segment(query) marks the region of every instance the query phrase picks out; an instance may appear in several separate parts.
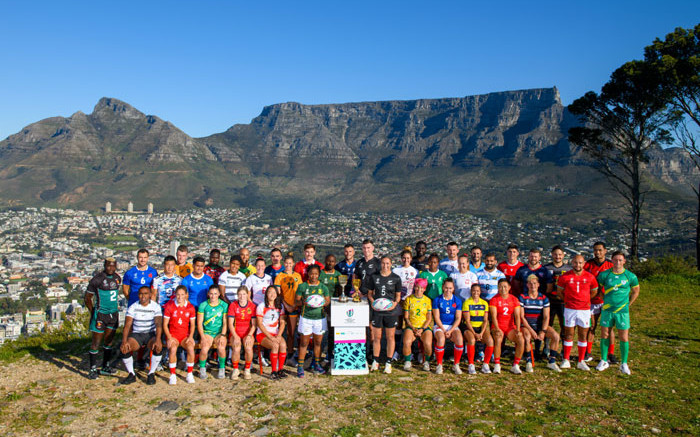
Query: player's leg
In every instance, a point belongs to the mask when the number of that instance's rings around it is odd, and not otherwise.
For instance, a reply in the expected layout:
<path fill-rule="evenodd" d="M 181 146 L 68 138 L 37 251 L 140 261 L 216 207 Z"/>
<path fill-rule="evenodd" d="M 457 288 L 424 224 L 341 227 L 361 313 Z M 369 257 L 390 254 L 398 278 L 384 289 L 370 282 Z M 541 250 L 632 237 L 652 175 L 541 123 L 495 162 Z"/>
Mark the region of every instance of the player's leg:
<path fill-rule="evenodd" d="M 313 335 L 313 355 L 312 368 L 313 372 L 317 374 L 322 374 L 326 372 L 321 365 L 321 353 L 323 338 L 323 330 L 318 329 Z"/>
<path fill-rule="evenodd" d="M 167 340 L 164 346 L 168 352 L 168 364 L 170 375 L 169 384 L 174 386 L 177 382 L 176 372 L 177 362 L 177 350 L 181 343 L 178 339 L 172 338 Z"/>
<path fill-rule="evenodd" d="M 547 358 L 548 362 L 547 367 L 548 368 L 557 372 L 561 371 L 559 367 L 556 363 L 556 352 L 559 348 L 560 336 L 552 326 L 549 326 L 545 334 L 545 338 L 549 339 L 550 349 L 549 354 Z"/>
<path fill-rule="evenodd" d="M 507 332 L 505 337 L 509 340 L 515 343 L 515 354 L 512 369 L 511 367 L 511 372 L 515 374 L 520 374 L 521 372 L 519 366 L 520 361 L 524 350 L 524 341 L 523 336 L 520 332 L 515 329 L 512 329 Z"/>
<path fill-rule="evenodd" d="M 215 337 L 213 344 L 217 351 L 218 371 L 217 378 L 222 380 L 225 376 L 226 350 L 227 341 L 226 337 L 220 334 Z"/>
<path fill-rule="evenodd" d="M 468 329 L 464 329 L 463 335 L 465 342 L 467 346 L 467 356 L 469 368 L 469 373 L 472 374 L 471 370 L 474 365 L 474 361 L 476 340 L 475 335 Z"/>
<path fill-rule="evenodd" d="M 565 369 L 570 368 L 570 357 L 573 346 L 574 330 L 575 332 L 577 310 L 565 308 L 564 312 L 565 324 L 563 335 L 563 355 L 560 368 Z"/>
<path fill-rule="evenodd" d="M 494 349 L 494 339 L 491 334 L 490 330 L 484 330 L 482 327 L 482 343 L 485 345 L 484 358 L 481 371 L 486 374 L 491 373 L 490 369 L 489 364 L 493 355 Z"/>
<path fill-rule="evenodd" d="M 292 315 L 288 315 L 287 326 L 287 337 L 286 341 L 287 345 L 287 349 L 291 355 L 295 348 L 295 337 L 297 332 L 298 326 L 298 321 L 299 317 L 294 314 L 290 314 Z M 297 363 L 290 362 L 291 365 L 295 365 Z"/>
<path fill-rule="evenodd" d="M 494 331 L 492 333 L 494 344 L 494 373 L 500 373 L 500 363 L 501 351 L 503 342 L 504 334 L 502 330 Z"/>
<path fill-rule="evenodd" d="M 372 371 L 375 371 L 379 369 L 379 360 L 381 348 L 382 328 L 381 322 L 381 318 L 376 315 L 376 312 L 374 312 L 371 329 L 372 349 L 372 356 L 373 358 L 371 368 Z"/>
<path fill-rule="evenodd" d="M 522 334 L 524 346 L 524 351 L 526 359 L 526 372 L 529 373 L 533 371 L 533 366 L 532 359 L 533 351 L 532 347 L 533 337 L 528 329 L 522 329 Z"/>
<path fill-rule="evenodd" d="M 463 374 L 459 366 L 464 349 L 464 341 L 462 333 L 459 329 L 454 329 L 450 335 L 450 341 L 452 341 L 454 346 L 454 359 L 453 372 L 456 374 Z"/>
<path fill-rule="evenodd" d="M 155 377 L 155 373 L 157 368 L 161 361 L 163 349 L 156 344 L 155 336 L 149 340 L 146 349 L 146 353 L 151 353 L 150 366 L 149 372 L 147 378 L 147 385 L 154 385 L 156 382 Z"/>
<path fill-rule="evenodd" d="M 387 346 L 386 344 L 387 352 L 386 350 L 387 357 L 385 365 L 384 373 L 391 373 L 392 367 L 392 362 L 395 350 L 396 316 L 390 317 L 385 317 L 385 326 L 385 331 L 387 342 Z M 386 326 L 387 324 L 392 326 Z"/>
<path fill-rule="evenodd" d="M 233 370 L 231 375 L 231 379 L 237 379 L 240 374 L 239 364 L 240 358 L 240 354 L 242 346 L 242 342 L 240 337 L 232 335 L 230 339 L 230 345 L 232 349 L 232 364 Z"/>
<path fill-rule="evenodd" d="M 629 313 L 618 313 L 617 316 L 623 316 L 618 318 L 617 323 L 620 342 L 621 359 L 620 372 L 627 375 L 631 374 L 628 364 L 629 348 Z M 622 319 L 627 318 L 627 322 L 626 325 Z"/>
<path fill-rule="evenodd" d="M 254 339 L 250 336 L 245 335 L 243 338 L 243 344 L 245 364 L 244 373 L 244 379 L 251 379 L 250 370 L 254 353 L 254 343 L 255 343 Z"/>
<path fill-rule="evenodd" d="M 592 360 L 592 349 L 595 343 L 595 333 L 600 323 L 601 312 L 602 304 L 591 304 L 591 320 L 590 327 L 588 331 L 587 340 L 586 338 L 587 343 L 585 356 L 585 360 L 588 361 Z"/>
<path fill-rule="evenodd" d="M 578 358 L 577 369 L 588 371 L 590 369 L 585 362 L 585 358 L 587 349 L 587 343 L 588 335 L 590 330 L 588 325 L 581 318 L 577 322 L 578 344 Z"/>
<path fill-rule="evenodd" d="M 199 364 L 200 374 L 200 379 L 206 379 L 206 364 L 208 356 L 210 349 L 213 344 L 214 338 L 208 334 L 204 334 L 200 340 Z"/>
<path fill-rule="evenodd" d="M 260 342 L 263 347 L 270 350 L 271 378 L 273 379 L 277 379 L 277 370 L 278 358 L 280 343 L 265 336 Z M 308 346 L 310 335 L 301 335 L 300 338 L 300 352 L 303 345 L 305 351 L 307 346 Z M 304 363 L 300 362 L 300 367 Z M 302 377 L 303 375 L 303 369 L 302 371 Z"/>
<path fill-rule="evenodd" d="M 123 357 L 123 361 L 125 368 L 127 372 L 127 377 L 120 382 L 122 384 L 128 384 L 132 383 L 136 381 L 134 370 L 133 353 L 138 351 L 141 346 L 137 340 L 133 337 L 129 337 L 125 343 L 123 343 L 121 349 Z"/>
<path fill-rule="evenodd" d="M 311 328 L 307 329 L 305 325 L 305 319 L 301 319 L 299 325 L 299 332 L 300 334 L 299 339 L 298 352 L 299 356 L 297 368 L 297 376 L 302 377 L 304 376 L 304 360 L 308 346 L 311 336 Z"/>
<path fill-rule="evenodd" d="M 402 339 L 402 353 L 404 361 L 404 370 L 410 371 L 412 367 L 411 364 L 411 349 L 412 345 L 415 340 L 415 336 L 412 329 L 406 328 L 404 331 Z"/>
<path fill-rule="evenodd" d="M 608 354 L 608 358 L 609 362 L 613 364 L 617 364 L 618 362 L 617 358 L 614 354 L 615 348 L 615 339 L 616 335 L 614 330 L 610 330 L 609 337 Z"/>
<path fill-rule="evenodd" d="M 97 379 L 99 375 L 97 368 L 97 356 L 99 352 L 99 348 L 103 341 L 105 330 L 102 321 L 98 319 L 98 314 L 95 309 L 90 319 L 90 330 L 92 334 L 91 344 L 89 352 L 89 368 L 88 379 Z"/>
<path fill-rule="evenodd" d="M 435 353 L 437 362 L 437 366 L 435 372 L 437 374 L 442 374 L 443 372 L 444 346 L 445 347 L 446 340 L 444 332 L 440 329 L 436 327 L 435 334 Z"/>
<path fill-rule="evenodd" d="M 430 371 L 430 362 L 432 358 L 433 345 L 433 341 L 434 337 L 433 332 L 430 328 L 426 328 L 423 332 L 421 336 L 421 344 L 422 342 L 424 360 L 423 365 L 423 371 Z"/>
<path fill-rule="evenodd" d="M 601 314 L 601 338 L 600 342 L 601 354 L 601 359 L 595 369 L 599 371 L 604 371 L 609 367 L 608 358 L 608 349 L 609 343 L 610 327 L 606 325 L 606 319 L 607 314 Z"/>
<path fill-rule="evenodd" d="M 193 373 L 195 358 L 195 340 L 188 337 L 181 342 L 181 346 L 185 349 L 186 355 L 186 368 L 187 374 L 186 381 L 189 383 L 194 383 L 194 378 Z"/>

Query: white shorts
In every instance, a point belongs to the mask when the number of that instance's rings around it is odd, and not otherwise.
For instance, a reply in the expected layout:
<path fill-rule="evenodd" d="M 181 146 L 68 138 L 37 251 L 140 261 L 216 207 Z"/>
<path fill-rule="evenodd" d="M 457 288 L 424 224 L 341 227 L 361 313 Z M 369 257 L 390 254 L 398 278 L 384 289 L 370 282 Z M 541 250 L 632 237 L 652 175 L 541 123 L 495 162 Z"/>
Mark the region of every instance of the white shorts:
<path fill-rule="evenodd" d="M 584 328 L 590 328 L 591 310 L 578 310 L 566 308 L 564 310 L 564 327 L 573 327 L 578 326 Z"/>
<path fill-rule="evenodd" d="M 602 303 L 598 304 L 591 304 L 591 314 L 593 315 L 597 315 L 601 313 L 603 305 Z"/>
<path fill-rule="evenodd" d="M 322 319 L 308 319 L 303 317 L 299 317 L 298 329 L 298 333 L 302 335 L 322 335 L 326 332 L 327 328 L 327 321 L 325 317 Z"/>
<path fill-rule="evenodd" d="M 447 325 L 443 324 L 443 326 L 445 329 L 444 333 L 445 332 L 449 331 L 451 329 L 452 325 Z M 441 330 L 438 325 L 434 325 L 434 332 L 441 331 Z"/>

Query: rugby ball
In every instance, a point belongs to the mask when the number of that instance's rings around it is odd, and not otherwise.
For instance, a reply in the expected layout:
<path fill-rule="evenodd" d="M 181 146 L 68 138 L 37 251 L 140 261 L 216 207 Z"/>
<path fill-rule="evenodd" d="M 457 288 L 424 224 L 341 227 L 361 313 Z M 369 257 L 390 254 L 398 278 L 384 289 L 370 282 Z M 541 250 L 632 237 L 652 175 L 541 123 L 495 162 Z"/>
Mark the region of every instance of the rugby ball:
<path fill-rule="evenodd" d="M 306 299 L 306 305 L 312 308 L 319 308 L 324 306 L 325 304 L 325 299 L 322 295 L 314 294 L 309 296 Z"/>
<path fill-rule="evenodd" d="M 379 311 L 385 311 L 387 310 L 393 305 L 393 301 L 390 300 L 385 298 L 378 298 L 380 299 L 375 299 L 372 304 L 373 309 Z"/>

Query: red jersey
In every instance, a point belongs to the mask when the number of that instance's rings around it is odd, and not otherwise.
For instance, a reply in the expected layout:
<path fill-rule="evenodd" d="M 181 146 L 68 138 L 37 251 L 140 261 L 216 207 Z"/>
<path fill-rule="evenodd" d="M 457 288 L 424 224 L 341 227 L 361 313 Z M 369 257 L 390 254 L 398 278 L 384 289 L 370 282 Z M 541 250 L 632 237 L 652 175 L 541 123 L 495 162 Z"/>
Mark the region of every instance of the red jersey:
<path fill-rule="evenodd" d="M 246 335 L 250 328 L 251 322 L 256 315 L 256 308 L 253 302 L 249 301 L 245 307 L 241 307 L 238 301 L 232 301 L 228 308 L 228 317 L 234 319 L 235 332 L 240 336 Z"/>
<path fill-rule="evenodd" d="M 189 335 L 190 320 L 196 318 L 196 311 L 193 305 L 188 301 L 186 305 L 182 306 L 178 306 L 175 300 L 168 301 L 164 308 L 164 318 L 169 319 L 168 324 L 168 328 L 172 336 L 181 341 Z"/>
<path fill-rule="evenodd" d="M 613 267 L 613 265 L 611 261 L 607 259 L 604 260 L 603 263 L 599 264 L 595 261 L 595 258 L 593 258 L 584 263 L 584 270 L 592 274 L 596 279 L 599 274 Z M 591 301 L 592 304 L 603 304 L 603 293 L 598 293 Z"/>
<path fill-rule="evenodd" d="M 519 299 L 510 294 L 504 299 L 499 293 L 489 301 L 489 306 L 497 308 L 497 321 L 500 329 L 506 333 L 515 327 L 514 316 L 516 308 L 520 306 Z"/>
<path fill-rule="evenodd" d="M 576 310 L 589 310 L 591 307 L 591 294 L 598 289 L 598 284 L 596 278 L 590 273 L 584 270 L 580 275 L 576 275 L 574 271 L 570 270 L 559 277 L 557 284 L 558 289 L 564 301 L 565 308 Z"/>
<path fill-rule="evenodd" d="M 224 268 L 218 265 L 213 266 L 209 264 L 204 267 L 204 273 L 212 278 L 214 285 L 218 285 L 218 280 L 221 275 L 225 270 Z"/>
<path fill-rule="evenodd" d="M 510 284 L 512 285 L 512 281 L 516 273 L 519 268 L 525 265 L 524 263 L 518 261 L 513 265 L 509 264 L 506 260 L 498 264 L 497 269 L 503 273 Z"/>
<path fill-rule="evenodd" d="M 302 261 L 297 262 L 294 267 L 294 271 L 300 274 L 302 278 L 302 282 L 306 282 L 308 278 L 307 275 L 308 267 L 312 264 L 306 264 L 306 262 L 302 260 Z M 314 260 L 314 264 L 318 265 L 321 270 L 323 270 L 324 266 L 323 264 L 318 261 Z"/>

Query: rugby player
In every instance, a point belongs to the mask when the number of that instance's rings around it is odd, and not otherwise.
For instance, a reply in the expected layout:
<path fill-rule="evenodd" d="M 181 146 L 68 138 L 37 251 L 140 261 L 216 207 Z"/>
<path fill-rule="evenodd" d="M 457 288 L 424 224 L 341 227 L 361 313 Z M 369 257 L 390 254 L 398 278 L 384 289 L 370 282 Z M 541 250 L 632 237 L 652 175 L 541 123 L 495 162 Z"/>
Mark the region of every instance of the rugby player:
<path fill-rule="evenodd" d="M 513 280 L 518 269 L 525 265 L 518 260 L 519 254 L 519 249 L 517 245 L 512 243 L 508 245 L 506 252 L 506 260 L 498 264 L 497 269 L 503 272 L 510 285 L 513 281 Z"/>
<path fill-rule="evenodd" d="M 207 300 L 208 292 L 209 288 L 213 285 L 213 280 L 209 276 L 204 274 L 204 258 L 197 256 L 193 259 L 192 272 L 182 280 L 181 284 L 187 287 L 189 300 L 195 308 L 198 308 L 200 304 Z"/>
<path fill-rule="evenodd" d="M 319 281 L 324 285 L 325 285 L 331 295 L 337 297 L 340 293 L 339 277 L 341 273 L 335 269 L 336 261 L 336 257 L 332 254 L 328 254 L 325 258 L 325 265 L 320 271 Z"/>
<path fill-rule="evenodd" d="M 541 259 L 541 250 L 534 248 L 529 250 L 528 259 L 528 263 L 518 269 L 512 282 L 512 286 L 511 293 L 517 296 L 527 292 L 526 287 L 527 279 L 532 273 L 538 277 L 540 286 L 539 291 L 543 295 L 547 296 L 551 294 L 554 286 L 550 272 L 540 263 Z"/>
<path fill-rule="evenodd" d="M 427 280 L 428 284 L 425 295 L 432 300 L 442 294 L 442 285 L 444 280 L 448 279 L 447 274 L 443 271 L 438 269 L 439 263 L 439 258 L 437 254 L 434 253 L 429 256 L 427 270 L 421 271 L 419 274 L 419 278 L 423 278 Z"/>
<path fill-rule="evenodd" d="M 418 339 L 422 342 L 424 358 L 423 370 L 430 371 L 430 362 L 432 350 L 432 342 L 433 338 L 432 327 L 433 323 L 432 318 L 432 302 L 424 293 L 427 286 L 427 280 L 419 278 L 414 281 L 413 292 L 403 301 L 404 317 L 403 349 L 404 365 L 403 370 L 411 371 L 411 347 L 414 341 Z"/>
<path fill-rule="evenodd" d="M 109 365 L 112 353 L 112 346 L 115 332 L 119 324 L 118 294 L 121 281 L 120 277 L 116 272 L 116 260 L 112 258 L 105 258 L 102 272 L 97 273 L 89 282 L 84 297 L 85 305 L 91 315 L 89 327 L 92 337 L 91 346 L 89 352 L 90 369 L 88 375 L 88 379 L 98 379 L 97 362 L 98 347 L 103 343 L 103 357 L 102 366 L 99 374 L 111 376 L 117 372 Z"/>
<path fill-rule="evenodd" d="M 301 275 L 293 270 L 295 262 L 293 256 L 287 256 L 284 261 L 285 270 L 276 276 L 275 285 L 279 287 L 283 299 L 282 300 L 287 320 L 287 328 L 286 349 L 291 354 L 294 350 L 295 338 L 300 311 L 296 304 L 296 292 L 298 287 L 302 282 Z M 295 367 L 297 358 L 291 355 L 289 364 Z"/>
<path fill-rule="evenodd" d="M 287 376 L 283 369 L 286 359 L 287 352 L 286 343 L 282 335 L 285 327 L 284 312 L 284 308 L 281 302 L 281 298 L 275 286 L 269 286 L 265 292 L 265 296 L 264 301 L 257 305 L 256 312 L 256 320 L 257 324 L 256 337 L 257 342 L 263 347 L 270 350 L 271 372 L 271 379 L 279 379 Z"/>
<path fill-rule="evenodd" d="M 503 272 L 497 269 L 496 264 L 496 255 L 493 253 L 488 253 L 484 259 L 484 268 L 480 270 L 476 273 L 480 287 L 480 297 L 488 302 L 496 295 L 498 294 L 498 288 L 497 284 L 499 280 L 506 277 Z"/>
<path fill-rule="evenodd" d="M 550 309 L 550 304 L 549 300 L 546 296 L 539 293 L 539 278 L 533 274 L 527 277 L 527 294 L 521 294 L 518 299 L 523 310 L 521 313 L 521 331 L 524 338 L 526 358 L 526 372 L 530 373 L 533 372 L 532 353 L 532 340 L 544 341 L 547 337 L 550 341 L 550 353 L 547 367 L 557 372 L 561 371 L 556 363 L 555 352 L 558 348 L 559 338 L 559 334 L 549 325 Z"/>
<path fill-rule="evenodd" d="M 564 263 L 564 255 L 563 248 L 557 244 L 551 251 L 551 262 L 545 265 L 545 268 L 551 273 L 553 284 L 557 284 L 560 276 L 564 273 L 572 269 L 571 265 Z M 557 292 L 558 288 L 555 286 L 552 290 L 551 294 L 547 296 L 550 301 L 550 313 L 551 317 L 550 322 L 550 326 L 554 325 L 554 319 L 558 318 L 560 332 L 564 332 L 564 305 L 563 301 Z"/>
<path fill-rule="evenodd" d="M 483 269 L 485 265 L 482 261 L 482 249 L 478 246 L 473 246 L 470 250 L 470 257 L 469 270 L 473 272 L 473 273 L 477 273 L 478 271 Z"/>
<path fill-rule="evenodd" d="M 412 260 L 411 264 L 419 273 L 427 269 L 427 262 L 428 260 L 426 256 L 427 250 L 427 244 L 423 241 L 418 241 L 415 246 L 416 256 Z"/>
<path fill-rule="evenodd" d="M 418 275 L 417 269 L 411 266 L 412 256 L 411 251 L 405 248 L 400 255 L 402 265 L 394 268 L 393 272 L 401 278 L 401 288 L 402 286 L 401 297 L 404 301 L 413 291 L 414 287 L 414 283 Z"/>
<path fill-rule="evenodd" d="M 494 349 L 494 342 L 489 329 L 489 306 L 488 302 L 480 297 L 481 293 L 481 286 L 478 284 L 472 284 L 471 289 L 471 296 L 464 301 L 462 308 L 463 319 L 465 328 L 463 332 L 467 342 L 468 374 L 476 374 L 474 363 L 476 348 L 476 342 L 482 342 L 485 346 L 485 358 L 482 365 L 481 372 L 487 374 L 491 373 L 489 365 Z"/>
<path fill-rule="evenodd" d="M 371 280 L 371 276 L 380 271 L 380 260 L 374 256 L 374 245 L 372 239 L 365 239 L 362 243 L 363 258 L 357 261 L 354 271 L 353 279 L 358 279 L 361 281 L 359 289 L 360 293 L 366 296 L 368 292 Z"/>
<path fill-rule="evenodd" d="M 439 263 L 439 269 L 445 272 L 448 276 L 457 271 L 458 271 L 458 258 L 459 248 L 457 243 L 451 240 L 446 247 L 447 257 L 442 259 Z"/>
<path fill-rule="evenodd" d="M 601 330 L 601 360 L 595 369 L 602 371 L 608 368 L 608 348 L 609 336 L 613 328 L 617 327 L 620 341 L 621 359 L 620 372 L 626 375 L 631 374 L 628 364 L 629 344 L 629 333 L 630 323 L 629 308 L 639 295 L 640 288 L 637 276 L 624 268 L 625 262 L 625 255 L 619 251 L 615 251 L 612 256 L 613 267 L 599 274 L 598 283 L 604 293 L 604 302 L 600 318 Z"/>
<path fill-rule="evenodd" d="M 152 352 L 150 368 L 147 378 L 147 384 L 152 385 L 156 384 L 155 373 L 161 360 L 163 347 L 161 339 L 162 333 L 162 314 L 160 305 L 151 300 L 151 290 L 149 286 L 143 285 L 138 290 L 138 301 L 128 307 L 126 314 L 122 343 L 120 350 L 123 356 L 123 362 L 128 374 L 120 383 L 125 384 L 130 384 L 136 381 L 132 353 L 138 351 L 143 347 Z"/>
<path fill-rule="evenodd" d="M 263 302 L 265 290 L 274 283 L 273 282 L 270 276 L 264 273 L 265 267 L 265 261 L 262 257 L 255 260 L 255 273 L 248 276 L 245 282 L 246 287 L 248 288 L 251 294 L 251 301 L 256 305 Z"/>
<path fill-rule="evenodd" d="M 273 284 L 276 276 L 284 270 L 284 266 L 282 263 L 283 256 L 281 250 L 278 248 L 273 248 L 270 253 L 271 264 L 266 267 L 264 272 L 272 278 Z"/>
<path fill-rule="evenodd" d="M 197 310 L 197 328 L 200 340 L 199 365 L 201 379 L 206 379 L 206 362 L 208 357 L 209 351 L 212 346 L 216 349 L 218 356 L 218 373 L 217 378 L 222 380 L 225 376 L 225 369 L 227 337 L 227 325 L 224 321 L 225 317 L 228 313 L 228 305 L 223 300 L 219 299 L 220 292 L 218 287 L 212 284 L 208 290 L 208 299 L 200 304 Z"/>
<path fill-rule="evenodd" d="M 318 295 L 324 297 L 326 306 L 330 305 L 330 293 L 327 287 L 319 281 L 320 269 L 317 265 L 313 264 L 307 268 L 307 274 L 308 280 L 299 285 L 296 291 L 296 306 L 301 308 L 301 313 L 299 318 L 298 331 L 300 336 L 298 356 L 303 358 L 299 360 L 297 368 L 297 377 L 304 377 L 304 362 L 303 357 L 306 357 L 306 353 L 311 336 L 313 335 L 313 353 L 311 367 L 312 371 L 316 374 L 322 374 L 326 372 L 320 364 L 323 336 L 327 329 L 327 320 L 325 316 L 323 307 L 317 308 L 313 308 L 308 305 L 306 301 L 311 295 Z"/>
<path fill-rule="evenodd" d="M 187 288 L 182 285 L 178 285 L 175 291 L 173 300 L 169 300 L 165 305 L 163 316 L 163 332 L 166 339 L 166 347 L 169 351 L 169 366 L 170 374 L 169 385 L 175 385 L 177 381 L 176 373 L 177 361 L 177 353 L 178 347 L 182 347 L 186 352 L 186 366 L 187 374 L 186 381 L 189 383 L 194 383 L 193 371 L 195 355 L 195 348 L 194 334 L 196 326 L 196 311 L 193 305 L 188 301 Z"/>
<path fill-rule="evenodd" d="M 221 275 L 226 270 L 221 266 L 219 265 L 221 254 L 219 249 L 214 248 L 210 251 L 209 256 L 209 262 L 204 268 L 204 273 L 212 278 L 214 285 L 218 286 L 218 282 Z"/>
<path fill-rule="evenodd" d="M 160 304 L 162 309 L 164 309 L 166 304 L 175 298 L 175 289 L 181 284 L 182 278 L 175 273 L 176 267 L 176 260 L 174 256 L 169 255 L 164 258 L 164 272 L 155 278 L 152 284 L 152 287 L 156 298 L 151 298 Z"/>
<path fill-rule="evenodd" d="M 445 344 L 447 339 L 453 342 L 454 346 L 454 361 L 453 370 L 455 374 L 462 374 L 459 364 L 464 350 L 462 333 L 459 328 L 461 322 L 463 302 L 459 297 L 454 294 L 455 288 L 454 282 L 452 278 L 446 278 L 442 284 L 442 294 L 432 300 L 432 309 L 434 322 L 435 342 L 435 351 L 437 363 L 435 374 L 443 374 L 443 361 Z"/>
<path fill-rule="evenodd" d="M 606 259 L 607 249 L 603 242 L 599 241 L 593 244 L 593 250 L 594 256 L 585 263 L 583 268 L 597 278 L 599 274 L 613 267 L 612 261 Z M 592 349 L 595 339 L 595 332 L 598 326 L 603 303 L 603 298 L 602 293 L 598 293 L 591 301 L 592 325 L 587 338 L 588 344 L 586 361 L 592 361 Z M 618 361 L 614 354 L 615 344 L 615 339 L 614 330 L 609 331 L 609 337 L 608 362 L 617 365 Z"/>
<path fill-rule="evenodd" d="M 127 300 L 129 306 L 138 301 L 138 290 L 142 285 L 151 288 L 154 280 L 158 275 L 157 270 L 148 265 L 149 253 L 147 249 L 142 248 L 137 251 L 137 264 L 128 270 L 123 277 L 122 287 L 123 293 Z M 153 293 L 152 300 L 155 300 L 155 293 Z M 132 287 L 136 292 L 131 293 Z"/>
<path fill-rule="evenodd" d="M 384 298 L 393 302 L 392 306 L 382 311 L 374 309 L 370 310 L 371 318 L 370 322 L 373 354 L 373 358 L 371 370 L 375 371 L 379 369 L 379 361 L 381 349 L 382 330 L 386 332 L 386 360 L 384 373 L 392 373 L 392 361 L 395 350 L 395 330 L 398 325 L 398 319 L 402 313 L 400 306 L 402 285 L 400 277 L 392 272 L 392 263 L 389 256 L 383 256 L 380 261 L 380 271 L 371 276 L 368 287 L 368 301 L 371 307 L 376 299 Z"/>
<path fill-rule="evenodd" d="M 304 259 L 297 262 L 293 270 L 301 275 L 303 281 L 307 281 L 307 271 L 310 265 L 316 265 L 320 268 L 324 268 L 324 265 L 315 259 L 316 252 L 315 245 L 311 243 L 306 243 L 303 248 L 304 255 Z"/>
<path fill-rule="evenodd" d="M 256 269 L 254 265 L 249 264 L 250 257 L 250 253 L 249 249 L 245 248 L 241 248 L 238 255 L 240 256 L 241 260 L 241 265 L 239 271 L 247 277 L 251 275 L 256 273 Z"/>
<path fill-rule="evenodd" d="M 193 268 L 192 264 L 188 263 L 187 260 L 189 253 L 187 246 L 181 244 L 176 250 L 176 261 L 177 263 L 175 272 L 182 278 L 186 277 L 192 272 Z"/>
<path fill-rule="evenodd" d="M 514 295 L 510 294 L 510 285 L 507 279 L 506 278 L 498 280 L 498 295 L 491 299 L 489 303 L 489 309 L 491 318 L 492 334 L 494 338 L 494 373 L 500 373 L 501 369 L 500 360 L 502 345 L 505 339 L 513 341 L 516 347 L 514 361 L 510 371 L 515 374 L 522 374 L 519 365 L 524 349 L 524 340 L 520 330 L 521 318 L 520 314 L 522 309 L 518 300 Z"/>
<path fill-rule="evenodd" d="M 453 280 L 456 288 L 456 293 L 463 302 L 471 296 L 471 291 L 472 285 L 478 283 L 478 277 L 470 268 L 469 258 L 465 255 L 461 255 L 458 259 L 458 271 L 452 273 L 450 276 Z"/>
<path fill-rule="evenodd" d="M 348 281 L 345 287 L 345 291 L 346 295 L 350 295 L 352 291 L 352 280 L 356 264 L 356 260 L 354 259 L 355 251 L 354 246 L 349 243 L 344 245 L 344 260 L 335 265 L 335 269 L 339 271 L 341 275 L 347 275 Z"/>
<path fill-rule="evenodd" d="M 225 271 L 219 278 L 218 286 L 220 291 L 221 299 L 229 304 L 237 299 L 237 291 L 246 282 L 246 276 L 238 270 L 242 262 L 239 255 L 233 255 L 230 259 L 229 266 L 229 270 Z"/>
<path fill-rule="evenodd" d="M 228 307 L 228 319 L 229 345 L 233 348 L 232 361 L 233 371 L 231 375 L 231 380 L 237 380 L 240 374 L 239 365 L 241 347 L 243 347 L 245 359 L 244 379 L 248 380 L 252 378 L 250 369 L 253 357 L 253 349 L 255 341 L 254 337 L 256 326 L 253 320 L 256 316 L 256 306 L 249 300 L 247 287 L 244 285 L 237 289 L 237 299 L 231 302 Z"/>
<path fill-rule="evenodd" d="M 590 273 L 584 270 L 584 259 L 582 255 L 575 255 L 571 260 L 572 270 L 566 272 L 559 277 L 557 287 L 564 300 L 564 324 L 563 359 L 559 368 L 566 369 L 571 367 L 569 360 L 573 344 L 574 329 L 576 328 L 578 336 L 578 361 L 577 368 L 586 371 L 591 370 L 584 361 L 587 348 L 587 336 L 591 320 L 591 301 L 598 291 L 598 284 L 595 277 Z"/>

